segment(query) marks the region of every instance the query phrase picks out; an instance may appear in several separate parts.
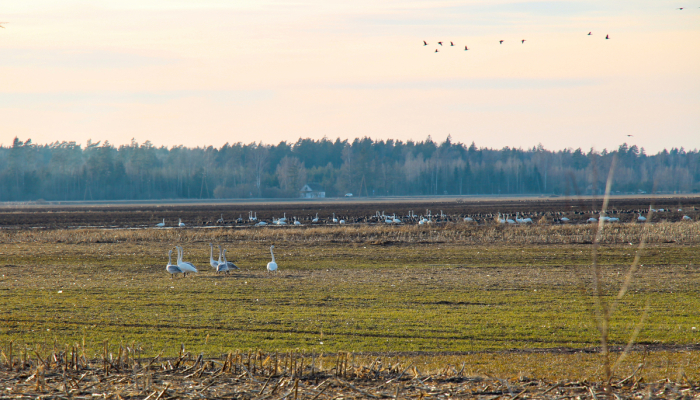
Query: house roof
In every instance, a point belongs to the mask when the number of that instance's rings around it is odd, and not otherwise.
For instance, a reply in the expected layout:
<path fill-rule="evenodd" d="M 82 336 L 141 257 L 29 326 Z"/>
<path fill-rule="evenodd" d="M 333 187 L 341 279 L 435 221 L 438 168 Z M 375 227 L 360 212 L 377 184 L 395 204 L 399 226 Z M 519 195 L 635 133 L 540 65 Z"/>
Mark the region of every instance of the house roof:
<path fill-rule="evenodd" d="M 318 192 L 323 192 L 325 191 L 323 187 L 319 184 L 313 183 L 308 183 L 301 189 L 303 190 L 308 186 L 311 191 Z"/>

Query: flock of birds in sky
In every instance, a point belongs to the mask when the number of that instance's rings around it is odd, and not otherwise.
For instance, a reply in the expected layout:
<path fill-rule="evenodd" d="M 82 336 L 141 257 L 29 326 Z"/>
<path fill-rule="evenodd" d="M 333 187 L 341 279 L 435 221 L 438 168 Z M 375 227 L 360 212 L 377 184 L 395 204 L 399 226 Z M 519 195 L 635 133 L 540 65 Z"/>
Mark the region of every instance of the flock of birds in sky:
<path fill-rule="evenodd" d="M 424 47 L 429 45 L 428 41 L 423 40 L 423 45 Z M 444 46 L 443 42 L 438 40 L 437 44 L 442 47 Z M 449 43 L 450 43 L 449 47 L 455 47 L 455 46 L 454 42 L 450 41 Z M 528 40 L 526 39 L 520 39 L 522 45 L 523 44 Z M 609 34 L 606 34 L 605 39 L 609 41 L 610 37 Z M 464 47 L 464 51 L 466 51 L 470 50 L 466 44 Z M 677 10 L 681 10 L 681 11 L 685 9 L 685 7 L 678 7 Z M 499 40 L 499 44 L 503 44 L 506 40 Z M 589 31 L 587 35 L 592 37 L 593 33 Z M 438 54 L 439 50 L 437 47 L 434 52 Z"/>
<path fill-rule="evenodd" d="M 429 45 L 428 41 L 423 40 L 423 45 L 424 47 Z M 450 43 L 449 47 L 455 47 L 455 45 L 453 41 L 448 42 Z M 438 41 L 437 44 L 442 47 L 444 45 L 442 41 Z M 610 38 L 609 34 L 606 34 L 605 39 L 609 41 Z M 464 47 L 464 51 L 466 51 L 470 50 L 466 44 Z M 521 44 L 524 44 L 527 40 L 528 39 L 521 39 Z M 502 44 L 506 41 L 502 39 L 503 40 L 499 40 L 499 44 Z M 588 32 L 587 36 L 592 36 L 593 34 L 592 32 Z M 439 50 L 437 47 L 434 52 L 438 54 Z"/>

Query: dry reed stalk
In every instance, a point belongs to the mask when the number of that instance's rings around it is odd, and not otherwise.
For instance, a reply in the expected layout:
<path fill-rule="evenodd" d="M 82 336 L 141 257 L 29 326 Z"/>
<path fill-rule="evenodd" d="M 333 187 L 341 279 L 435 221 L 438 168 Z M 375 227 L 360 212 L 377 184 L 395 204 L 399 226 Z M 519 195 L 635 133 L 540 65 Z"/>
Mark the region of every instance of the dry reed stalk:
<path fill-rule="evenodd" d="M 601 351 L 603 359 L 603 368 L 606 386 L 610 384 L 615 370 L 627 356 L 640 332 L 647 317 L 649 308 L 649 299 L 641 318 L 630 337 L 624 350 L 611 366 L 609 347 L 610 321 L 617 306 L 627 292 L 634 275 L 638 268 L 641 256 L 645 247 L 649 223 L 654 213 L 651 209 L 642 227 L 641 238 L 634 258 L 616 297 L 610 302 L 606 300 L 602 282 L 602 269 L 597 261 L 599 248 L 605 225 L 605 214 L 607 209 L 616 161 L 616 157 L 613 158 L 606 184 L 604 197 L 592 250 L 592 270 L 594 290 L 595 314 L 596 326 L 600 334 L 601 346 Z M 591 396 L 596 396 L 591 390 Z"/>

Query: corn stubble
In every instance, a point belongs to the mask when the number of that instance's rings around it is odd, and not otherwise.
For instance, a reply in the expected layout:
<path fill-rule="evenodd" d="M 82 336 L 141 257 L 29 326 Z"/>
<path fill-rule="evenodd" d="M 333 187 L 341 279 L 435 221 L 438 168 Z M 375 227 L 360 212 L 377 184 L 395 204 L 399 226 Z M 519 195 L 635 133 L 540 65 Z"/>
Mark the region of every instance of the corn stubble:
<path fill-rule="evenodd" d="M 700 387 L 683 373 L 679 373 L 677 381 L 666 379 L 648 382 L 639 377 L 639 368 L 626 377 L 604 385 L 584 379 L 535 379 L 522 371 L 512 378 L 502 379 L 480 370 L 474 371 L 474 364 L 468 358 L 458 363 L 451 357 L 432 356 L 430 366 L 419 357 L 400 357 L 368 355 L 340 352 L 332 354 L 304 353 L 296 350 L 284 353 L 253 350 L 230 352 L 213 358 L 187 351 L 183 344 L 175 357 L 142 357 L 134 344 L 114 346 L 105 341 L 100 356 L 88 358 L 80 345 L 29 348 L 24 347 L 17 356 L 6 356 L 3 350 L 3 360 L 0 364 L 0 382 L 3 388 L 2 398 L 14 399 L 37 398 L 103 398 L 126 399 L 197 398 L 316 399 L 351 398 L 462 398 L 487 397 L 573 399 L 606 397 L 625 398 L 693 398 L 700 395 Z"/>

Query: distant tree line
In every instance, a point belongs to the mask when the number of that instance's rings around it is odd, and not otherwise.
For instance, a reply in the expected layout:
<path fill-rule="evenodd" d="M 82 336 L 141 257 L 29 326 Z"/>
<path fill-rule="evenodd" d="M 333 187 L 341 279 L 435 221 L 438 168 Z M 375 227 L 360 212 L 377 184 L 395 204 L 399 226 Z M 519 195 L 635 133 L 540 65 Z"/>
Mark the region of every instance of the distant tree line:
<path fill-rule="evenodd" d="M 314 182 L 324 188 L 328 197 L 351 193 L 358 196 L 512 194 L 553 194 L 568 195 L 602 193 L 609 170 L 615 159 L 613 191 L 623 193 L 700 192 L 700 152 L 674 148 L 648 156 L 643 149 L 623 144 L 616 151 L 546 150 L 541 145 L 528 149 L 505 148 L 498 150 L 452 142 L 450 137 L 440 144 L 429 138 L 421 142 L 388 140 L 356 139 L 352 141 L 299 139 L 296 143 L 281 142 L 277 145 L 235 143 L 216 148 L 156 147 L 149 141 L 115 147 L 108 142 L 88 142 L 85 147 L 73 142 L 58 142 L 41 145 L 15 138 L 10 147 L 0 146 L 0 201 L 55 200 L 179 199 L 224 198 L 298 197 L 302 185 Z"/>

